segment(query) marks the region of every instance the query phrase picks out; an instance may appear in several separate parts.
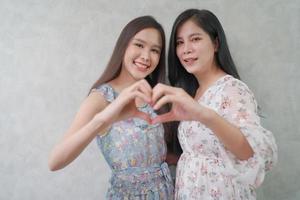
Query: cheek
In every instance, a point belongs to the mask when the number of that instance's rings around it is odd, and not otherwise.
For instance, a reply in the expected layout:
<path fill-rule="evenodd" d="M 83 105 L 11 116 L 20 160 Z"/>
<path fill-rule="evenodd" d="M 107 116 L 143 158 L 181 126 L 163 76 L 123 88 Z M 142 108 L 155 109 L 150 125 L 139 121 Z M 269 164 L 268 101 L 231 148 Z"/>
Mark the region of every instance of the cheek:
<path fill-rule="evenodd" d="M 123 59 L 123 61 L 126 61 L 130 59 L 130 55 L 129 57 L 130 53 L 130 49 L 127 49 L 124 54 Z"/>
<path fill-rule="evenodd" d="M 210 55 L 214 55 L 215 52 L 214 47 L 212 43 L 208 43 L 204 45 L 203 45 L 201 49 L 201 51 L 205 52 Z"/>
<path fill-rule="evenodd" d="M 159 63 L 160 55 L 158 54 L 153 54 L 152 57 L 152 61 L 154 65 L 157 65 Z"/>
<path fill-rule="evenodd" d="M 181 59 L 182 52 L 181 48 L 177 47 L 176 50 L 176 54 L 179 59 Z"/>

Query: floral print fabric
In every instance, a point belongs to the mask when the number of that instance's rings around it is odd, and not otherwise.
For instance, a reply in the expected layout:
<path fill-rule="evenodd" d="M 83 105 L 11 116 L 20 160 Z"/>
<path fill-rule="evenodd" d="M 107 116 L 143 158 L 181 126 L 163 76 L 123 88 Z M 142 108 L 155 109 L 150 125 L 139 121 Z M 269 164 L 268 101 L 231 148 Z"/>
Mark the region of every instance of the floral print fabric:
<path fill-rule="evenodd" d="M 273 136 L 271 132 L 263 128 L 260 124 L 260 119 L 257 113 L 257 104 L 252 93 L 245 84 L 229 75 L 226 75 L 215 82 L 202 96 L 197 102 L 214 110 L 221 116 L 240 129 L 247 139 L 254 152 L 253 156 L 247 160 L 242 161 L 238 159 L 230 152 L 223 145 L 209 128 L 197 121 L 182 121 L 179 126 L 178 131 L 178 137 L 183 150 L 177 166 L 175 192 L 175 199 L 180 200 L 192 200 L 196 199 L 213 200 L 251 200 L 256 199 L 255 189 L 262 183 L 266 172 L 272 168 L 277 161 L 277 147 Z"/>
<path fill-rule="evenodd" d="M 105 135 L 101 136 L 97 136 L 97 142 L 104 156 L 112 171 L 112 176 L 110 180 L 110 187 L 107 193 L 107 199 L 114 200 L 132 199 L 159 200 L 166 200 L 173 199 L 173 186 L 169 169 L 167 164 L 164 162 L 166 157 L 166 146 L 164 138 L 164 132 L 162 124 L 151 125 L 139 118 L 132 118 L 130 119 L 117 122 L 112 125 Z M 94 90 L 100 92 L 108 102 L 112 102 L 118 95 L 111 86 L 107 84 L 103 84 Z M 156 115 L 152 108 L 147 104 L 139 109 L 144 112 L 147 113 L 152 117 L 156 116 Z"/>

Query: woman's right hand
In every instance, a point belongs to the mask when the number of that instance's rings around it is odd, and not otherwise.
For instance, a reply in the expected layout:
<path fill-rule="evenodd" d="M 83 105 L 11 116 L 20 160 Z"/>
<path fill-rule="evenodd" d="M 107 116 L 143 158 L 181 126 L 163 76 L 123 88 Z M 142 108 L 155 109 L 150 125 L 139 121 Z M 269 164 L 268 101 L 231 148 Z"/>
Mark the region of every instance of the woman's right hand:
<path fill-rule="evenodd" d="M 98 134 L 105 131 L 112 123 L 132 117 L 138 117 L 143 119 L 150 123 L 150 116 L 138 110 L 135 103 L 137 99 L 150 103 L 152 90 L 146 80 L 140 80 L 122 91 L 116 99 L 108 105 L 103 96 L 96 93 L 89 95 L 82 104 L 72 123 L 62 139 L 53 149 L 49 158 L 49 168 L 53 171 L 63 168 L 75 159 L 95 137 Z"/>
<path fill-rule="evenodd" d="M 149 115 L 145 113 L 138 110 L 136 103 L 138 101 L 142 101 L 150 104 L 152 96 L 152 89 L 148 82 L 144 79 L 143 79 L 124 89 L 122 91 L 116 99 L 112 102 L 102 111 L 95 115 L 95 118 L 99 120 L 109 126 L 111 124 L 118 121 L 123 120 L 130 118 L 135 117 L 141 118 L 151 124 L 151 119 Z"/>

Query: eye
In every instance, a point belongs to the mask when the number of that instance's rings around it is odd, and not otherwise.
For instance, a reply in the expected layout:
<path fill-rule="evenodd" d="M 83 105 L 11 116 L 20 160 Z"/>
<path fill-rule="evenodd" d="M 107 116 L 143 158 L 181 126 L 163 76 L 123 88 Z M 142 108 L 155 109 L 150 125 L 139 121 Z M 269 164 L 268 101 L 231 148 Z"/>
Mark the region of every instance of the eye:
<path fill-rule="evenodd" d="M 143 48 L 144 47 L 143 44 L 139 43 L 134 43 L 134 45 L 140 48 Z"/>
<path fill-rule="evenodd" d="M 201 38 L 199 37 L 193 37 L 191 40 L 191 41 L 196 42 L 201 40 Z"/>
<path fill-rule="evenodd" d="M 182 40 L 177 40 L 176 42 L 176 46 L 178 46 L 184 43 L 183 42 Z"/>
<path fill-rule="evenodd" d="M 151 49 L 152 52 L 156 54 L 160 54 L 160 50 L 156 49 Z"/>

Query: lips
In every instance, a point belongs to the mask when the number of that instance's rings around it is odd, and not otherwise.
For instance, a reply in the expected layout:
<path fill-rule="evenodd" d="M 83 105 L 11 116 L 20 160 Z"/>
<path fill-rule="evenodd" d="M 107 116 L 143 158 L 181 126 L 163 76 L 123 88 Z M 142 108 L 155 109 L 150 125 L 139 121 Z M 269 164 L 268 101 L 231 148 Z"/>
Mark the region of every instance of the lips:
<path fill-rule="evenodd" d="M 189 65 L 194 63 L 197 59 L 198 58 L 187 58 L 183 59 L 184 62 L 185 63 Z"/>
<path fill-rule="evenodd" d="M 150 67 L 150 65 L 142 62 L 136 61 L 134 61 L 134 63 L 140 71 L 147 71 Z"/>

